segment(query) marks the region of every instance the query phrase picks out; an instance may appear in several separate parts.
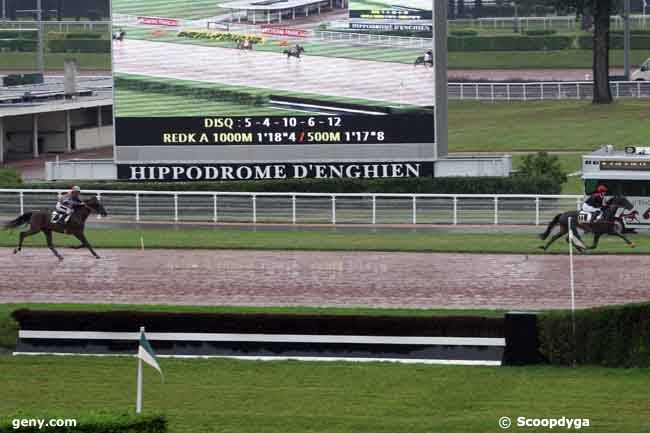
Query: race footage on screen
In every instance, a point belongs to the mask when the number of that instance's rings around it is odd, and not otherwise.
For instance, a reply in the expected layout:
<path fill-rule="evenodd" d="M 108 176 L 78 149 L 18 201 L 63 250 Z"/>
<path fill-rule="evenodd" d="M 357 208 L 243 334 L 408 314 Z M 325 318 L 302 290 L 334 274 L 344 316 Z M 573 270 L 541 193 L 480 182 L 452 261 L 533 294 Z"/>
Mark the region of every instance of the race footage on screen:
<path fill-rule="evenodd" d="M 378 8 L 378 3 L 365 4 L 361 1 L 348 4 L 343 0 L 303 0 L 273 1 L 239 0 L 220 2 L 194 1 L 167 3 L 161 0 L 113 1 L 116 153 L 120 180 L 237 180 L 342 177 L 378 178 L 432 176 L 434 152 L 433 83 L 431 3 L 408 0 Z M 382 37 L 374 30 L 383 26 L 412 36 Z"/>

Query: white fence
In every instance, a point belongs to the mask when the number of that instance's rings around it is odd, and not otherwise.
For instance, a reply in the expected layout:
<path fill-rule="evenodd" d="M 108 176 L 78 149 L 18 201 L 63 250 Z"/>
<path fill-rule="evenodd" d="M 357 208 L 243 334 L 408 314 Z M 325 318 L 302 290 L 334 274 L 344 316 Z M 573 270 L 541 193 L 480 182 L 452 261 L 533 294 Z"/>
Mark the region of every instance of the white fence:
<path fill-rule="evenodd" d="M 468 19 L 450 20 L 448 24 L 450 30 L 461 29 L 466 29 L 472 27 L 482 30 L 512 30 L 517 20 L 521 29 L 528 30 L 535 30 L 539 29 L 550 30 L 579 30 L 581 24 L 580 20 L 576 20 L 575 15 L 570 16 L 527 17 L 509 17 Z M 646 29 L 650 28 L 650 15 L 630 15 L 630 24 L 632 29 Z M 620 15 L 611 16 L 611 26 L 612 30 L 622 30 L 624 27 L 624 21 Z"/>
<path fill-rule="evenodd" d="M 468 100 L 497 101 L 533 101 L 559 99 L 591 99 L 593 95 L 593 81 L 580 81 L 578 82 L 541 82 L 511 83 L 477 83 L 449 82 L 448 87 L 448 95 L 450 99 Z M 650 81 L 617 81 L 610 83 L 612 95 L 617 98 L 650 98 Z"/>
<path fill-rule="evenodd" d="M 428 38 L 406 37 L 348 32 L 332 31 L 315 31 L 311 40 L 317 42 L 333 42 L 351 44 L 379 46 L 410 48 L 416 49 L 429 48 L 432 46 L 432 39 Z"/>
<path fill-rule="evenodd" d="M 573 195 L 466 195 L 442 194 L 367 194 L 287 193 L 194 192 L 106 191 L 84 191 L 85 195 L 95 194 L 100 197 L 111 219 L 117 220 L 170 222 L 318 224 L 487 224 L 493 225 L 506 224 L 535 225 L 544 224 L 560 212 L 580 208 L 583 196 Z M 0 216 L 9 217 L 31 211 L 52 209 L 61 190 L 24 190 L 0 189 Z"/>

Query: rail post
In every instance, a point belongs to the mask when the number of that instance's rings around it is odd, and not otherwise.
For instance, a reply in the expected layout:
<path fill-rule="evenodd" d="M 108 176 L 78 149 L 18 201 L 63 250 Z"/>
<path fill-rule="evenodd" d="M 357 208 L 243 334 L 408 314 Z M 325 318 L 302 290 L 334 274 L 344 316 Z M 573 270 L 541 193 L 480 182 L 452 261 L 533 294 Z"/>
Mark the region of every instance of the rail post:
<path fill-rule="evenodd" d="M 498 196 L 495 196 L 494 199 L 494 225 L 498 225 L 499 221 L 498 216 Z"/>
<path fill-rule="evenodd" d="M 507 83 L 506 86 L 506 91 L 507 99 L 510 103 L 511 97 L 511 87 L 510 83 Z"/>
<path fill-rule="evenodd" d="M 253 224 L 256 224 L 257 222 L 257 213 L 256 196 L 254 193 L 251 198 L 252 200 L 252 204 L 253 220 Z"/>
<path fill-rule="evenodd" d="M 527 101 L 527 87 L 525 82 L 523 85 L 523 101 Z"/>
<path fill-rule="evenodd" d="M 539 225 L 540 223 L 540 199 L 541 198 L 537 197 L 535 199 L 535 207 L 536 211 L 535 221 L 535 225 Z"/>
<path fill-rule="evenodd" d="M 490 88 L 491 102 L 494 102 L 495 98 L 494 85 L 492 82 L 490 85 Z"/>
<path fill-rule="evenodd" d="M 334 226 L 336 223 L 336 196 L 332 195 L 331 198 L 331 222 Z"/>
<path fill-rule="evenodd" d="M 174 194 L 173 196 L 174 200 L 174 221 L 177 222 L 178 222 L 178 194 Z"/>
<path fill-rule="evenodd" d="M 140 221 L 140 196 L 139 192 L 136 192 L 135 195 L 136 214 L 136 221 Z"/>
<path fill-rule="evenodd" d="M 412 223 L 413 225 L 417 224 L 417 197 L 414 195 L 412 198 Z"/>
<path fill-rule="evenodd" d="M 24 193 L 25 192 L 21 191 L 19 193 L 19 203 L 20 213 L 21 215 L 25 213 L 24 210 Z"/>
<path fill-rule="evenodd" d="M 557 99 L 562 99 L 561 93 L 562 93 L 561 87 L 561 83 L 559 82 L 558 81 L 557 88 Z"/>
<path fill-rule="evenodd" d="M 375 225 L 376 223 L 376 195 L 373 194 L 372 197 L 372 224 Z"/>
<path fill-rule="evenodd" d="M 455 195 L 453 198 L 453 224 L 456 225 L 458 224 L 458 199 Z"/>
<path fill-rule="evenodd" d="M 544 98 L 544 84 L 542 81 L 540 91 L 540 98 L 543 102 Z"/>
<path fill-rule="evenodd" d="M 292 224 L 294 224 L 295 225 L 297 220 L 296 217 L 296 196 L 294 195 L 292 195 Z"/>
<path fill-rule="evenodd" d="M 216 223 L 218 222 L 218 198 L 217 194 L 214 194 L 213 197 L 213 222 Z"/>
<path fill-rule="evenodd" d="M 580 211 L 582 206 L 582 199 L 583 198 L 580 197 L 576 198 L 576 205 L 577 211 Z"/>
<path fill-rule="evenodd" d="M 641 98 L 641 81 L 637 81 L 637 98 Z"/>

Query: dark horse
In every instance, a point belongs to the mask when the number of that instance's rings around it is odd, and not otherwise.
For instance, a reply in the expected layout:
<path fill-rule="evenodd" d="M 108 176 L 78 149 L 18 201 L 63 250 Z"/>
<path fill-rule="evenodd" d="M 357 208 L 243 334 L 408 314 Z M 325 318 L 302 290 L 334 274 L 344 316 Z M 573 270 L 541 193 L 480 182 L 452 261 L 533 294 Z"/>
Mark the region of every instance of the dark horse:
<path fill-rule="evenodd" d="M 287 57 L 287 61 L 288 59 L 289 61 L 290 57 L 295 57 L 299 59 L 300 59 L 301 55 L 301 54 L 305 52 L 305 48 L 298 44 L 288 50 L 284 50 L 283 52 Z"/>
<path fill-rule="evenodd" d="M 433 61 L 425 61 L 425 57 L 424 56 L 420 56 L 418 57 L 417 57 L 414 63 L 414 67 L 418 66 L 419 65 L 424 65 L 426 69 L 427 65 L 433 67 Z"/>
<path fill-rule="evenodd" d="M 560 224 L 560 231 L 551 238 L 545 245 L 540 247 L 546 251 L 552 243 L 569 232 L 569 218 L 571 225 L 571 230 L 574 237 L 574 244 L 580 252 L 590 249 L 595 249 L 598 245 L 600 237 L 604 234 L 617 236 L 622 239 L 633 248 L 635 244 L 624 235 L 625 227 L 622 217 L 616 215 L 618 210 L 622 208 L 628 211 L 632 210 L 634 206 L 624 197 L 614 197 L 606 202 L 605 207 L 606 208 L 605 215 L 600 221 L 587 223 L 582 221 L 580 217 L 581 211 L 571 211 L 556 215 L 548 225 L 547 230 L 538 236 L 545 241 L 555 226 Z M 594 242 L 590 247 L 586 247 L 578 233 L 577 228 L 594 234 Z"/>
<path fill-rule="evenodd" d="M 28 212 L 9 222 L 3 225 L 5 229 L 11 229 L 20 227 L 29 224 L 30 226 L 29 230 L 20 232 L 18 245 L 14 251 L 15 254 L 21 251 L 24 239 L 42 231 L 46 237 L 47 245 L 49 248 L 59 260 L 63 260 L 63 258 L 54 247 L 52 241 L 52 233 L 55 232 L 72 235 L 81 241 L 81 245 L 73 248 L 77 249 L 85 247 L 92 253 L 95 258 L 100 259 L 99 255 L 95 252 L 84 235 L 84 228 L 86 220 L 91 213 L 95 212 L 102 216 L 106 216 L 108 214 L 97 197 L 93 197 L 83 201 L 81 205 L 76 206 L 67 225 L 62 222 L 58 223 L 51 223 L 51 214 L 44 212 Z"/>

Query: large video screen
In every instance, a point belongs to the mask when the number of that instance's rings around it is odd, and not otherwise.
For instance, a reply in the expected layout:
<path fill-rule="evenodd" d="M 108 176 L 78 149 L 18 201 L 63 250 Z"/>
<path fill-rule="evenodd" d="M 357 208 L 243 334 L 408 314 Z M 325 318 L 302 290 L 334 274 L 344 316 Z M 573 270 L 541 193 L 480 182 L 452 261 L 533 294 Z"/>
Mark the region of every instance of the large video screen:
<path fill-rule="evenodd" d="M 250 180 L 304 178 L 367 178 L 432 176 L 434 158 L 434 84 L 433 63 L 428 61 L 431 37 L 377 37 L 376 31 L 350 27 L 352 7 L 342 0 L 236 0 L 232 1 L 142 0 L 113 0 L 113 62 L 114 66 L 116 157 L 119 179 L 137 181 Z M 430 6 L 419 21 L 431 23 Z"/>

